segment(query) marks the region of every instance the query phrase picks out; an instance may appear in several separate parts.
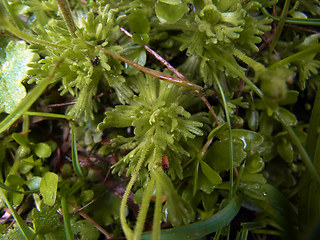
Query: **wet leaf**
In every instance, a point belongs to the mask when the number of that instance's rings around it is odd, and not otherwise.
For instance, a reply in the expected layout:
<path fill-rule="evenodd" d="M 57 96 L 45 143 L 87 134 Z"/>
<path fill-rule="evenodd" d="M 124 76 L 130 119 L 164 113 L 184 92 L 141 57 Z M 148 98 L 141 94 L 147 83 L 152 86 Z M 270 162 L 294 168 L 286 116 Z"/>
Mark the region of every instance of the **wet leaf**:
<path fill-rule="evenodd" d="M 223 141 L 218 141 L 213 144 L 208 151 L 207 156 L 206 154 L 205 160 L 212 168 L 218 171 L 227 170 L 230 168 L 229 165 L 230 152 L 229 145 L 229 141 L 227 140 L 221 140 Z M 233 143 L 233 150 L 234 166 L 239 166 L 240 162 L 245 158 L 247 154 L 244 150 L 244 144 L 242 141 L 236 140 Z"/>
<path fill-rule="evenodd" d="M 244 172 L 251 173 L 256 173 L 262 170 L 264 166 L 264 162 L 262 158 L 257 154 L 256 154 L 249 156 L 246 160 L 246 164 Z"/>
<path fill-rule="evenodd" d="M 252 131 L 244 129 L 232 129 L 232 136 L 233 138 L 243 142 L 245 151 L 250 151 L 261 145 L 263 141 L 263 137 L 259 133 Z M 218 137 L 222 140 L 227 140 L 228 138 L 228 133 L 226 132 L 219 132 L 219 133 Z"/>
<path fill-rule="evenodd" d="M 280 107 L 277 111 L 278 117 L 280 117 L 284 122 L 290 126 L 295 126 L 297 124 L 297 120 L 294 114 L 287 110 L 287 109 Z"/>

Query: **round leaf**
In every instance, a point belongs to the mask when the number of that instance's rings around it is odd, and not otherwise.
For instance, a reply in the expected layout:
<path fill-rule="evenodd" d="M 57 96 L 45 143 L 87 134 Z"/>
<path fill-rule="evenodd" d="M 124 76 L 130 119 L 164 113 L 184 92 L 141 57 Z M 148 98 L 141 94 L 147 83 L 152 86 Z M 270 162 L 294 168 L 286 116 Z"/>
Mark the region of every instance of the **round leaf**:
<path fill-rule="evenodd" d="M 183 17 L 184 14 L 188 11 L 188 7 L 186 4 L 182 3 L 181 3 L 177 5 L 173 5 L 160 2 L 157 2 L 155 6 L 155 11 L 158 18 L 162 23 L 170 23 L 172 24 L 176 22 Z"/>
<path fill-rule="evenodd" d="M 228 140 L 224 140 L 222 141 L 218 141 L 214 143 L 212 147 L 208 150 L 208 153 L 205 159 L 206 162 L 214 169 L 220 171 L 229 169 L 229 161 L 230 155 L 229 142 Z M 244 147 L 244 143 L 240 141 L 236 140 L 233 143 L 233 154 L 234 166 L 239 166 L 239 164 L 246 156 L 246 152 L 243 151 Z"/>
<path fill-rule="evenodd" d="M 244 144 L 244 149 L 247 151 L 249 151 L 262 144 L 263 140 L 263 138 L 260 134 L 253 131 L 242 129 L 232 129 L 232 134 L 233 138 L 243 142 Z M 227 140 L 228 138 L 228 133 L 226 132 L 219 132 L 219 136 L 218 137 L 222 140 Z"/>
<path fill-rule="evenodd" d="M 39 143 L 34 146 L 34 151 L 36 155 L 40 158 L 46 158 L 50 157 L 51 153 L 51 147 L 46 143 Z"/>
<path fill-rule="evenodd" d="M 140 9 L 135 9 L 133 10 L 132 10 L 129 16 L 129 22 L 131 30 L 135 33 L 140 33 L 140 34 L 144 33 L 148 33 L 150 30 L 150 24 L 148 19 L 145 13 Z"/>

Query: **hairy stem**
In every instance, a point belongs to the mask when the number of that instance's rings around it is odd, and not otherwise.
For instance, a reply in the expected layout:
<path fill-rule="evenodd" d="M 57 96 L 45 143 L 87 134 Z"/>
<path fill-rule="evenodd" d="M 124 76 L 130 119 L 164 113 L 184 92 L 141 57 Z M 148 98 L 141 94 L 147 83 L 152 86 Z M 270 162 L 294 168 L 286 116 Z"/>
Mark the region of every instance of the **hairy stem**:
<path fill-rule="evenodd" d="M 13 20 L 16 26 L 20 29 L 24 28 L 23 27 L 22 21 L 20 19 L 12 10 L 11 6 L 8 4 L 7 0 L 3 0 L 3 3 L 12 20 Z"/>
<path fill-rule="evenodd" d="M 223 102 L 225 111 L 226 118 L 228 126 L 229 140 L 229 148 L 230 154 L 229 158 L 230 176 L 230 189 L 229 200 L 231 200 L 232 199 L 234 194 L 233 183 L 233 144 L 232 137 L 231 124 L 228 106 L 227 103 L 222 87 L 215 73 L 213 71 L 213 76 L 215 81 L 218 86 Z"/>
<path fill-rule="evenodd" d="M 156 240 L 160 239 L 160 232 L 161 216 L 162 198 L 162 189 L 161 182 L 157 177 L 157 176 L 156 172 L 153 172 L 151 176 L 155 175 L 154 176 L 156 184 L 156 200 L 154 212 L 153 222 L 152 239 Z"/>
<path fill-rule="evenodd" d="M 142 165 L 145 159 L 146 154 L 148 150 L 147 144 L 141 151 L 140 157 L 136 166 L 134 173 L 133 173 L 129 182 L 126 189 L 121 202 L 120 209 L 120 219 L 122 227 L 123 230 L 127 238 L 128 239 L 132 239 L 133 235 L 133 233 L 126 221 L 125 210 L 125 209 L 130 192 L 137 178 Z M 150 139 L 150 135 L 145 142 L 148 143 L 149 143 Z M 141 143 L 144 144 L 146 144 L 145 143 Z"/>
<path fill-rule="evenodd" d="M 72 16 L 69 4 L 67 0 L 57 0 L 59 7 L 66 23 L 68 29 L 72 37 L 76 37 L 75 33 L 76 29 L 76 26 L 72 17 Z"/>
<path fill-rule="evenodd" d="M 149 207 L 150 201 L 153 191 L 155 179 L 151 177 L 151 178 L 148 183 L 143 197 L 139 213 L 133 235 L 133 239 L 136 240 L 140 240 L 143 230 L 147 214 Z"/>

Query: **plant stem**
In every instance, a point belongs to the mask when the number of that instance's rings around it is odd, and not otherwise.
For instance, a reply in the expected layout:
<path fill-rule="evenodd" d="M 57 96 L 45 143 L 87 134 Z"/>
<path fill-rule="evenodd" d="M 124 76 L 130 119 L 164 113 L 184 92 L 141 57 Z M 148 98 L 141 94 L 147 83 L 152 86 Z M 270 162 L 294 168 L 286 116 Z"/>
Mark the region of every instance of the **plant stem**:
<path fill-rule="evenodd" d="M 233 142 L 232 137 L 231 124 L 228 106 L 227 103 L 222 87 L 215 73 L 213 71 L 213 76 L 218 87 L 223 101 L 225 112 L 227 122 L 228 126 L 229 140 L 229 148 L 230 154 L 229 158 L 230 176 L 230 185 L 229 200 L 231 200 L 232 199 L 234 194 L 233 183 Z"/>
<path fill-rule="evenodd" d="M 99 46 L 96 46 L 91 43 L 88 42 L 88 44 L 95 47 L 108 54 L 136 68 L 142 72 L 143 72 L 157 78 L 161 80 L 164 80 L 177 85 L 189 88 L 194 90 L 203 91 L 203 87 L 200 86 L 186 81 L 181 79 L 162 72 L 147 68 L 134 62 L 127 59 L 119 55 Z"/>
<path fill-rule="evenodd" d="M 154 178 L 150 178 L 145 191 L 143 197 L 139 213 L 137 219 L 137 220 L 133 234 L 133 239 L 136 240 L 140 240 L 143 230 L 147 214 L 147 212 L 149 208 L 150 200 L 153 192 L 155 179 Z"/>
<path fill-rule="evenodd" d="M 52 113 L 40 112 L 28 112 L 30 111 L 26 112 L 25 111 L 24 115 L 31 116 L 38 116 L 45 117 L 54 118 L 58 118 L 70 120 L 73 118 L 70 116 L 65 115 L 61 114 Z"/>
<path fill-rule="evenodd" d="M 154 210 L 153 223 L 152 234 L 152 238 L 153 240 L 157 240 L 160 239 L 160 233 L 161 215 L 162 197 L 162 192 L 161 181 L 157 178 L 157 174 L 155 170 L 155 172 L 151 173 L 151 176 L 155 175 L 154 176 L 156 184 L 156 201 Z"/>
<path fill-rule="evenodd" d="M 39 82 L 28 94 L 12 112 L 0 123 L 0 133 L 1 133 L 11 126 L 16 120 L 30 108 L 32 104 L 36 101 L 51 82 L 54 76 L 55 69 L 60 65 L 61 61 L 62 60 L 59 60 L 53 69 L 49 77 L 49 79 L 44 79 Z"/>
<path fill-rule="evenodd" d="M 127 238 L 128 239 L 132 239 L 133 235 L 133 233 L 126 221 L 125 210 L 125 209 L 129 195 L 130 192 L 137 178 L 142 165 L 145 159 L 146 154 L 148 150 L 148 145 L 144 145 L 146 143 L 142 143 L 144 146 L 142 149 L 139 160 L 128 184 L 122 199 L 120 207 L 120 219 L 122 227 L 123 230 Z M 149 143 L 150 139 L 150 135 L 145 142 L 148 143 Z"/>
<path fill-rule="evenodd" d="M 57 0 L 59 7 L 66 23 L 68 29 L 72 37 L 76 38 L 75 30 L 76 32 L 76 26 L 72 17 L 72 16 L 69 4 L 67 0 Z"/>
<path fill-rule="evenodd" d="M 320 43 L 319 43 L 315 45 L 314 45 L 303 50 L 279 61 L 268 67 L 270 69 L 275 69 L 279 67 L 290 63 L 301 59 L 307 55 L 312 54 L 314 54 L 320 51 Z"/>
<path fill-rule="evenodd" d="M 251 81 L 245 76 L 244 72 L 238 70 L 235 66 L 230 63 L 225 59 L 218 54 L 212 50 L 208 49 L 213 58 L 219 61 L 225 66 L 232 72 L 240 77 L 259 97 L 263 99 L 264 96 L 261 90 Z"/>
<path fill-rule="evenodd" d="M 7 20 L 4 24 L 4 28 L 11 33 L 17 37 L 29 43 L 32 43 L 41 45 L 47 47 L 55 48 L 59 48 L 61 49 L 62 47 L 58 45 L 44 40 L 38 39 L 29 34 L 26 33 L 18 29 L 13 25 L 9 22 Z"/>
<path fill-rule="evenodd" d="M 12 20 L 13 20 L 16 26 L 20 29 L 24 28 L 23 27 L 22 21 L 20 19 L 12 10 L 11 6 L 8 4 L 7 0 L 3 0 L 3 3 Z"/>
<path fill-rule="evenodd" d="M 285 22 L 288 23 L 299 25 L 304 25 L 319 26 L 320 24 L 320 19 L 301 19 L 289 18 L 285 18 Z M 274 16 L 273 16 L 264 8 L 262 8 L 262 13 L 266 16 L 270 18 L 271 18 L 276 21 L 280 21 L 281 19 L 281 18 Z"/>
<path fill-rule="evenodd" d="M 318 185 L 319 189 L 320 187 L 320 178 L 307 152 L 303 146 L 299 139 L 296 135 L 293 130 L 283 119 L 278 116 L 280 115 L 276 115 L 276 117 L 281 123 L 285 130 L 287 131 L 291 138 L 293 143 L 294 143 L 298 150 L 301 156 L 302 160 L 304 164 L 308 170 L 313 179 Z"/>
<path fill-rule="evenodd" d="M 72 123 L 70 123 L 72 139 L 71 152 L 72 150 L 72 164 L 75 171 L 79 178 L 83 178 L 84 176 L 82 172 L 81 167 L 79 162 L 77 146 L 76 141 L 76 134 L 74 128 L 75 128 Z"/>
<path fill-rule="evenodd" d="M 67 240 L 73 240 L 74 238 L 71 228 L 71 224 L 69 214 L 68 208 L 67 197 L 64 193 L 61 197 L 61 206 L 63 214 L 64 226 Z"/>
<path fill-rule="evenodd" d="M 280 18 L 280 20 L 277 26 L 277 31 L 275 36 L 271 43 L 270 47 L 270 51 L 271 53 L 274 49 L 281 35 L 285 21 L 286 16 L 287 16 L 290 3 L 290 0 L 285 0 L 285 2 Z"/>

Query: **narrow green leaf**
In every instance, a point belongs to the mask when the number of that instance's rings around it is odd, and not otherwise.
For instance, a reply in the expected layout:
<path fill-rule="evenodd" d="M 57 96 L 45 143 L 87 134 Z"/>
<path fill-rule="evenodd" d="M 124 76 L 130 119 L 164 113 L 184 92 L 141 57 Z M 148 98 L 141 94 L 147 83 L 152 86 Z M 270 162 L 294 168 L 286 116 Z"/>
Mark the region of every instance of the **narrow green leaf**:
<path fill-rule="evenodd" d="M 43 197 L 45 203 L 50 206 L 53 206 L 55 202 L 56 198 L 58 183 L 58 177 L 55 173 L 49 172 L 47 172 L 43 177 L 41 180 L 40 185 L 40 192 Z"/>
<path fill-rule="evenodd" d="M 31 239 L 34 237 L 34 233 L 30 227 L 27 224 L 20 216 L 12 206 L 10 202 L 8 200 L 6 195 L 0 187 L 0 196 L 3 200 L 7 206 L 10 210 L 14 218 L 22 232 L 26 240 L 27 239 Z"/>
<path fill-rule="evenodd" d="M 28 146 L 30 143 L 30 142 L 26 134 L 17 133 L 13 133 L 12 136 L 15 141 L 20 145 L 24 146 Z"/>
<path fill-rule="evenodd" d="M 230 223 L 234 217 L 235 217 L 239 210 L 241 205 L 241 202 L 237 196 L 234 196 L 223 209 L 219 211 L 211 217 L 205 220 L 201 221 L 191 224 L 161 231 L 161 239 L 165 240 L 188 239 L 198 239 L 218 230 Z M 151 232 L 147 232 L 142 235 L 142 240 L 147 240 L 151 239 Z"/>

